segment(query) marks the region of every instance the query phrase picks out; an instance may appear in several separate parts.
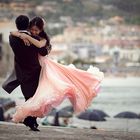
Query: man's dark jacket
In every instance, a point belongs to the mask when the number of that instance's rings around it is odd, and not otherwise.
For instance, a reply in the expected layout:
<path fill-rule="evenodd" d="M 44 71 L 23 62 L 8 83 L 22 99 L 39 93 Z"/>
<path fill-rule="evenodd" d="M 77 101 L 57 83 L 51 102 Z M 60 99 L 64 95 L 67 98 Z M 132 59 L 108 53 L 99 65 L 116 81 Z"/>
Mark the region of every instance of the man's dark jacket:
<path fill-rule="evenodd" d="M 9 42 L 12 49 L 14 53 L 14 69 L 11 74 L 3 84 L 2 86 L 4 90 L 8 92 L 9 93 L 11 93 L 16 87 L 20 85 L 25 85 L 23 86 L 23 91 L 27 91 L 29 89 L 24 89 L 25 88 L 29 88 L 35 85 L 31 84 L 35 81 L 40 79 L 39 78 L 41 67 L 39 63 L 38 57 L 38 53 L 39 54 L 43 56 L 44 56 L 48 54 L 46 47 L 38 48 L 37 47 L 33 45 L 27 46 L 26 47 L 24 43 L 20 38 L 10 35 L 9 38 Z M 37 36 L 36 39 L 38 39 Z M 37 83 L 39 81 L 35 82 Z M 35 88 L 37 88 L 36 86 Z M 30 94 L 29 92 L 28 94 Z M 27 85 L 29 86 L 26 86 Z"/>

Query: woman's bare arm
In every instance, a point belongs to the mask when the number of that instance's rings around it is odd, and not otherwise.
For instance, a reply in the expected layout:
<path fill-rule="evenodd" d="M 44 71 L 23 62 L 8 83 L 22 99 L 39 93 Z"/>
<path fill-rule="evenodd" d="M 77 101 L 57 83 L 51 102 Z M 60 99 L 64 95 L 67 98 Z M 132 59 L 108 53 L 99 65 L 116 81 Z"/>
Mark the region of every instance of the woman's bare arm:
<path fill-rule="evenodd" d="M 29 40 L 29 42 L 30 42 L 37 47 L 40 48 L 44 47 L 46 45 L 46 41 L 47 40 L 43 39 L 39 41 L 28 35 L 24 33 L 21 33 L 21 38 L 25 36 L 25 38 Z"/>
<path fill-rule="evenodd" d="M 39 41 L 24 33 L 21 33 L 17 31 L 13 32 L 10 32 L 11 34 L 24 40 L 27 40 L 34 45 L 39 48 L 41 48 L 45 46 L 46 45 L 46 41 L 47 40 L 43 39 Z"/>

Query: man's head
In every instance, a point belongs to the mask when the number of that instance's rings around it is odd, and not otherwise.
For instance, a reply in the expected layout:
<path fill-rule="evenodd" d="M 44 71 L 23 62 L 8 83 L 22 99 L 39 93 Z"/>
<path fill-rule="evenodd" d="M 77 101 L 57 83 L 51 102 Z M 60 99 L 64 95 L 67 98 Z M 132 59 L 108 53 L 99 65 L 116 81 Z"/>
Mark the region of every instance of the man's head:
<path fill-rule="evenodd" d="M 20 30 L 27 30 L 29 25 L 29 18 L 25 15 L 21 15 L 17 17 L 15 21 L 17 29 Z"/>

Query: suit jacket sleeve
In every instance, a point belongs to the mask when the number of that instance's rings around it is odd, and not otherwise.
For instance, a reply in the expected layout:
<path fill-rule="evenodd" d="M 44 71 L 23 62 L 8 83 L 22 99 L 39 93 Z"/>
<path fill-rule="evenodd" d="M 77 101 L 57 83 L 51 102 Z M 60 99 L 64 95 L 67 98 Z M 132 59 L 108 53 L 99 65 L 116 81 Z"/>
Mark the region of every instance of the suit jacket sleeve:
<path fill-rule="evenodd" d="M 20 83 L 17 79 L 15 70 L 14 68 L 10 76 L 6 79 L 2 85 L 2 88 L 7 92 L 10 94 L 12 91 L 20 85 Z"/>

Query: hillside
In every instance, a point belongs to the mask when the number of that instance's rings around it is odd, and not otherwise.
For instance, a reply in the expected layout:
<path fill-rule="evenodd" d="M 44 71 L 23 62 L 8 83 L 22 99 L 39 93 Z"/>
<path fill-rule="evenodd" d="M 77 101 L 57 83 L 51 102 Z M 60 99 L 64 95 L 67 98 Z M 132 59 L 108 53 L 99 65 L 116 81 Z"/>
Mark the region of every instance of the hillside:
<path fill-rule="evenodd" d="M 54 9 L 55 7 L 56 12 L 55 13 L 47 12 L 46 14 L 47 18 L 52 18 L 57 21 L 60 16 L 71 16 L 74 21 L 89 21 L 89 18 L 96 19 L 96 20 L 101 19 L 107 18 L 118 15 L 121 16 L 123 16 L 126 20 L 127 23 L 138 24 L 140 24 L 140 14 L 139 16 L 140 10 L 140 1 L 138 0 L 97 0 L 47 0 L 47 2 L 51 2 L 56 3 Z M 46 0 L 39 1 L 41 0 L 31 0 L 31 2 L 35 2 L 37 5 L 41 4 Z"/>
<path fill-rule="evenodd" d="M 51 21 L 56 21 L 58 22 L 61 16 L 70 16 L 73 20 L 74 21 L 91 22 L 93 23 L 101 19 L 107 19 L 113 16 L 121 16 L 125 18 L 126 23 L 139 24 L 140 24 L 140 0 L 29 0 L 0 0 L 0 4 L 2 2 L 6 3 L 17 2 L 21 3 L 20 2 L 24 3 L 25 2 L 34 4 L 38 6 L 41 5 L 43 6 L 45 1 L 45 8 L 46 10 L 48 6 L 52 11 L 44 11 L 44 13 L 39 13 L 37 14 L 41 14 Z M 35 10 L 28 14 L 32 15 L 36 15 L 36 10 Z"/>

